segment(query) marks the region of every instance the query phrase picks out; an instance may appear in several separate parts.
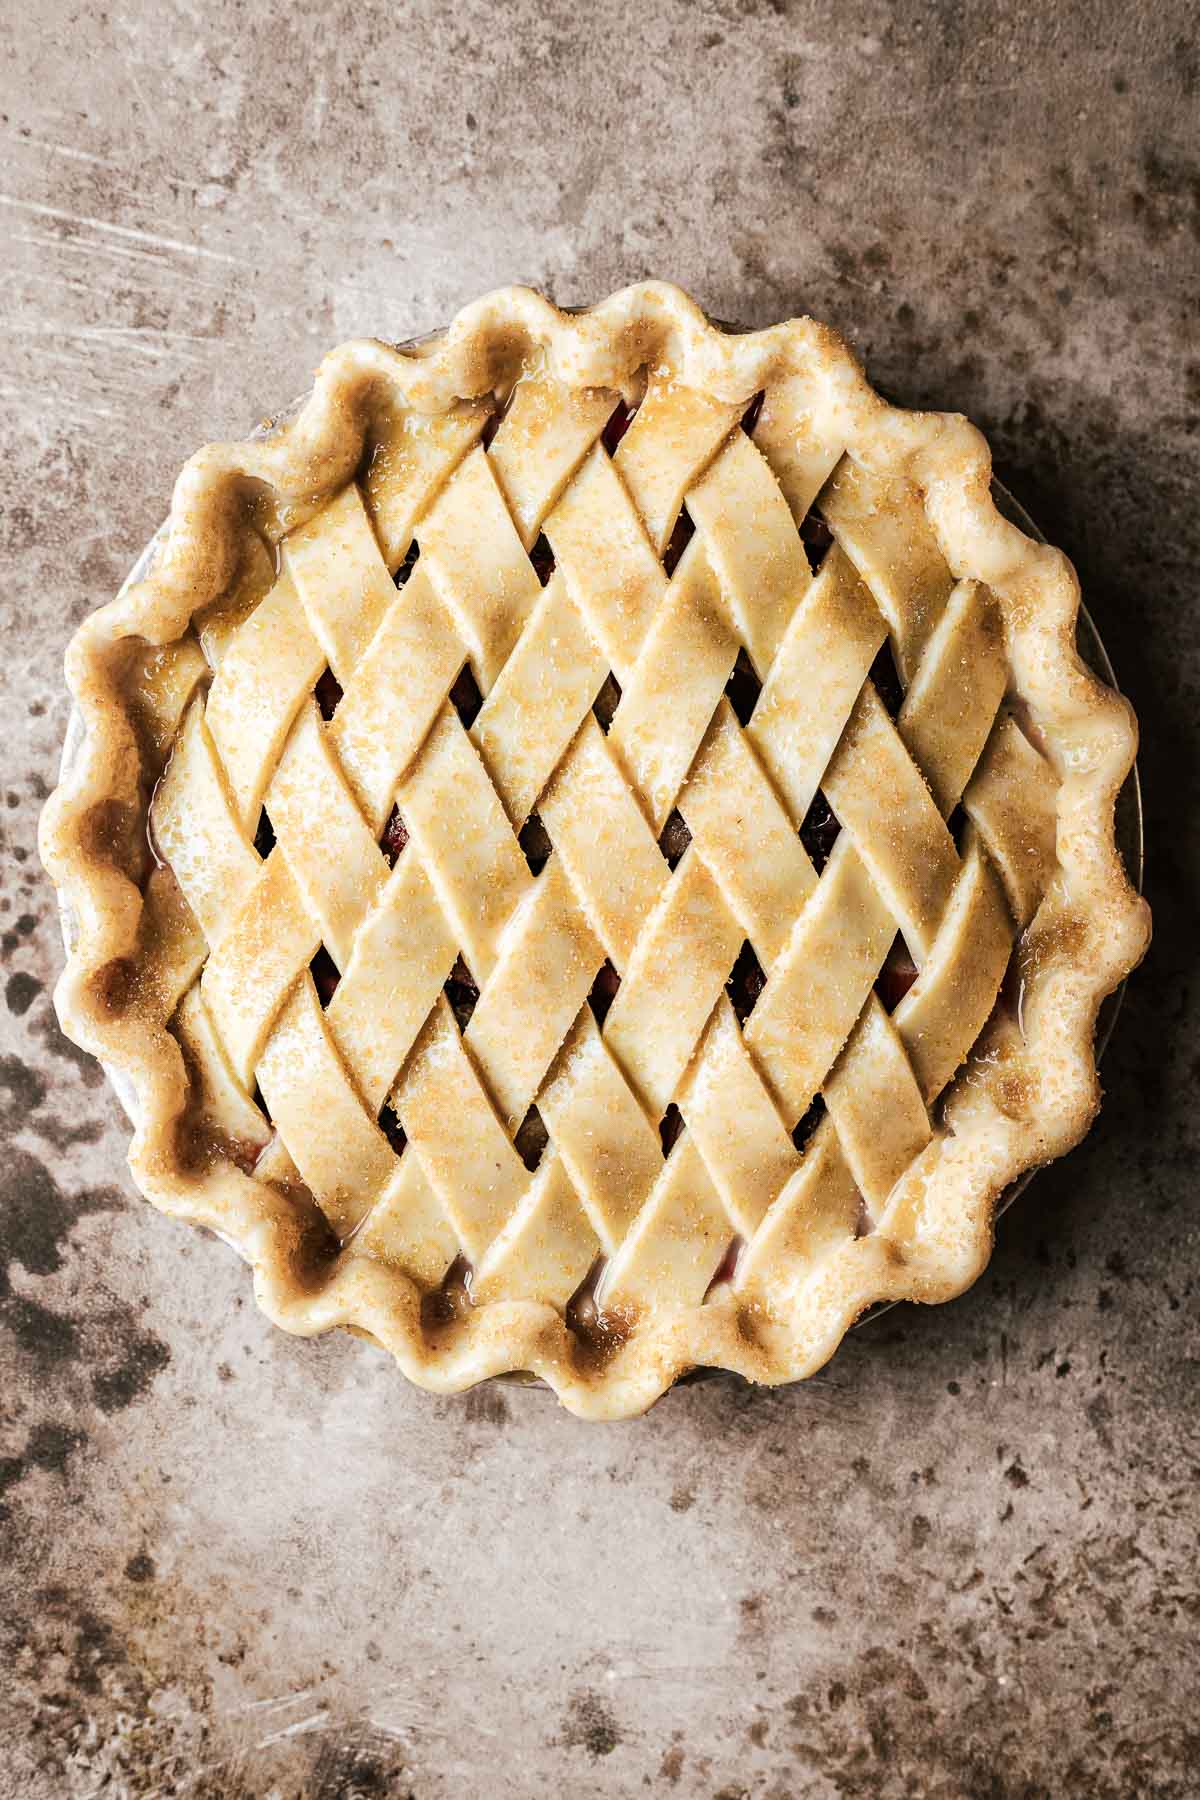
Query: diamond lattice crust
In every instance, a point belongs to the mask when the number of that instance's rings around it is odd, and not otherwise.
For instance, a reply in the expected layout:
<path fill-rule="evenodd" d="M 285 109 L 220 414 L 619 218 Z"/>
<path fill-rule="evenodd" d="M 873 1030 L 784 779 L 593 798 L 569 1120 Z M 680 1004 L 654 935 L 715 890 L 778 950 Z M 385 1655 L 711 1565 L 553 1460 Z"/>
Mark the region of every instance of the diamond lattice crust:
<path fill-rule="evenodd" d="M 1139 955 L 1147 925 L 1112 849 L 1112 802 L 1134 751 L 1129 710 L 1074 658 L 1075 580 L 1059 553 L 1033 546 L 992 509 L 982 440 L 962 420 L 901 414 L 877 400 L 836 338 L 805 321 L 736 339 L 715 331 L 677 290 L 647 285 L 573 318 L 519 289 L 483 301 L 418 355 L 360 343 L 334 353 L 297 420 L 246 444 L 202 451 L 186 469 L 151 570 L 78 634 L 68 668 L 89 738 L 47 812 L 42 841 L 76 937 L 58 999 L 65 1026 L 135 1084 L 133 1171 L 156 1203 L 222 1230 L 255 1265 L 260 1300 L 281 1324 L 306 1333 L 345 1323 L 382 1341 L 423 1385 L 454 1389 L 506 1368 L 534 1369 L 581 1414 L 636 1412 L 696 1362 L 775 1382 L 812 1371 L 871 1300 L 958 1292 L 986 1260 L 993 1201 L 1016 1172 L 1075 1141 L 1096 1103 L 1090 1033 L 1097 1002 Z"/>

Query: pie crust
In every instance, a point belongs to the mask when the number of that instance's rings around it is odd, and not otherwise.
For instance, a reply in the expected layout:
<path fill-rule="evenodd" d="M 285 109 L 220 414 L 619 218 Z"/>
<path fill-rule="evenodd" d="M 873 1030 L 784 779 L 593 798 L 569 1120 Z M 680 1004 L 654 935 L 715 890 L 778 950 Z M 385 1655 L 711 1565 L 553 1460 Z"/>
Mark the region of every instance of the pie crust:
<path fill-rule="evenodd" d="M 1077 579 L 1062 552 L 1033 542 L 994 509 L 986 443 L 961 416 L 904 412 L 880 400 L 836 334 L 806 318 L 739 335 L 717 329 L 678 288 L 646 282 L 573 314 L 520 287 L 488 295 L 419 347 L 354 341 L 328 355 L 294 418 L 190 458 L 148 564 L 70 643 L 66 674 L 86 735 L 42 817 L 41 850 L 68 919 L 69 958 L 55 995 L 64 1030 L 132 1093 L 134 1180 L 162 1210 L 217 1231 L 252 1264 L 259 1304 L 284 1329 L 307 1336 L 341 1325 L 379 1342 L 420 1386 L 453 1392 L 505 1371 L 529 1371 L 584 1417 L 632 1416 L 695 1365 L 778 1384 L 813 1373 L 872 1302 L 951 1298 L 986 1265 L 997 1198 L 1019 1174 L 1070 1149 L 1096 1113 L 1096 1008 L 1143 955 L 1150 924 L 1114 847 L 1114 803 L 1136 752 L 1133 712 L 1076 654 Z"/>

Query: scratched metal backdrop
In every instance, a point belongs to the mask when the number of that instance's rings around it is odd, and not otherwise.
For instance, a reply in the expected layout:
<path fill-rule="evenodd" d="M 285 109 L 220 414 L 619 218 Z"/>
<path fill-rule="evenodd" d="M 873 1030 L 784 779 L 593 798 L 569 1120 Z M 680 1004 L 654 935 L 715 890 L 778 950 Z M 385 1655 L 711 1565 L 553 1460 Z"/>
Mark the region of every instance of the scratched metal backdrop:
<path fill-rule="evenodd" d="M 0 1295 L 3 1551 L 0 1795 L 5 1800 L 350 1800 L 379 1795 L 784 1796 L 1182 1796 L 1196 1793 L 1196 1042 L 1194 1009 L 1197 476 L 1197 50 L 1189 5 L 815 4 L 808 0 L 368 6 L 114 5 L 103 11 L 48 1 L 8 10 L 1 63 L 3 710 Z M 1106 1067 L 1107 1109 L 1088 1146 L 1030 1188 L 977 1290 L 947 1310 L 900 1310 L 855 1337 L 818 1381 L 768 1396 L 723 1381 L 678 1390 L 641 1424 L 588 1429 L 536 1393 L 494 1387 L 448 1403 L 414 1393 L 363 1343 L 289 1341 L 256 1316 L 244 1271 L 221 1245 L 156 1216 L 133 1196 L 123 1168 L 125 1124 L 95 1068 L 58 1035 L 48 1000 L 61 952 L 33 838 L 66 718 L 58 668 L 65 636 L 113 590 L 164 510 L 183 453 L 290 400 L 327 346 L 355 332 L 407 336 L 496 282 L 525 277 L 576 303 L 656 271 L 684 282 L 718 315 L 759 323 L 806 308 L 841 324 L 897 399 L 961 406 L 991 430 L 1008 484 L 1077 559 L 1096 620 L 1142 716 L 1156 950 L 1131 991 Z"/>

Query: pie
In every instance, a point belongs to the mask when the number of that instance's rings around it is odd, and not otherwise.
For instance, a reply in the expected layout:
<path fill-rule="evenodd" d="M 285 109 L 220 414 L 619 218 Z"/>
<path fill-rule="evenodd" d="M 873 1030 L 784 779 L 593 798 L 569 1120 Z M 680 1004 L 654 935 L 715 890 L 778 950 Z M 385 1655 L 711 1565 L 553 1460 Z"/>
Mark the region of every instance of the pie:
<path fill-rule="evenodd" d="M 955 1296 L 986 1264 L 997 1197 L 1019 1175 L 1077 1142 L 1099 1103 L 1092 1038 L 1098 1005 L 1142 956 L 1150 925 L 1114 845 L 1114 802 L 1135 756 L 1134 716 L 1076 655 L 1077 581 L 1064 555 L 1027 537 L 994 508 L 986 443 L 961 416 L 902 412 L 879 399 L 836 334 L 806 318 L 741 335 L 716 328 L 678 288 L 647 282 L 573 314 L 520 287 L 488 295 L 416 347 L 352 341 L 328 355 L 295 416 L 191 457 L 144 567 L 72 640 L 66 669 L 82 727 L 43 819 L 41 849 L 63 904 L 70 953 L 56 999 L 68 1035 L 103 1061 L 131 1103 L 133 1177 L 156 1206 L 221 1234 L 252 1264 L 258 1301 L 282 1328 L 305 1335 L 341 1325 L 377 1342 L 424 1388 L 452 1392 L 509 1370 L 538 1376 L 579 1416 L 632 1416 L 697 1365 L 777 1384 L 813 1373 L 872 1302 Z"/>

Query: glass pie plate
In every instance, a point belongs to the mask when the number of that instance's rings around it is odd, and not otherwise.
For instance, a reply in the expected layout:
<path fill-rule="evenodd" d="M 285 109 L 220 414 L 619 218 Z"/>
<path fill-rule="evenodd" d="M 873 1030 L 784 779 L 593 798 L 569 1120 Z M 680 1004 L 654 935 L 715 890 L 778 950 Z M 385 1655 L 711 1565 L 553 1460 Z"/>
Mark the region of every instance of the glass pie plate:
<path fill-rule="evenodd" d="M 1132 884 L 1141 892 L 1143 872 L 1143 821 L 1140 785 L 1135 764 L 1119 796 L 1116 809 L 1116 839 Z M 1097 628 L 1085 606 L 1080 606 L 1076 640 L 1082 660 L 1113 689 L 1119 685 Z M 80 713 L 73 707 L 68 719 L 60 767 L 60 781 L 68 780 L 84 748 L 85 729 Z M 1011 494 L 998 482 L 993 480 L 993 497 L 1001 513 L 1037 542 L 1047 541 L 1037 526 Z M 1123 982 L 1103 1003 L 1097 1021 L 1095 1042 L 1098 1061 L 1110 1040 L 1123 997 Z M 120 1071 L 103 1064 L 107 1077 L 132 1122 L 136 1125 L 136 1097 L 131 1081 Z M 161 533 L 161 529 L 144 549 L 130 573 L 126 587 L 141 579 L 150 567 Z M 1029 1170 L 1008 1188 L 998 1203 L 997 1216 L 1007 1210 L 1024 1191 L 1037 1170 Z M 490 1379 L 551 1391 L 535 1377 L 516 1370 Z M 73 947 L 76 925 L 65 906 L 60 913 L 64 941 L 69 952 Z M 857 1323 L 862 1326 L 900 1302 L 886 1302 L 867 1310 Z M 718 1376 L 721 1370 L 699 1368 L 680 1378 L 689 1382 Z M 403 343 L 401 348 L 418 352 L 441 333 Z M 299 401 L 270 423 L 275 426 L 294 416 L 304 401 Z M 261 426 L 252 434 L 257 437 L 271 427 Z"/>

